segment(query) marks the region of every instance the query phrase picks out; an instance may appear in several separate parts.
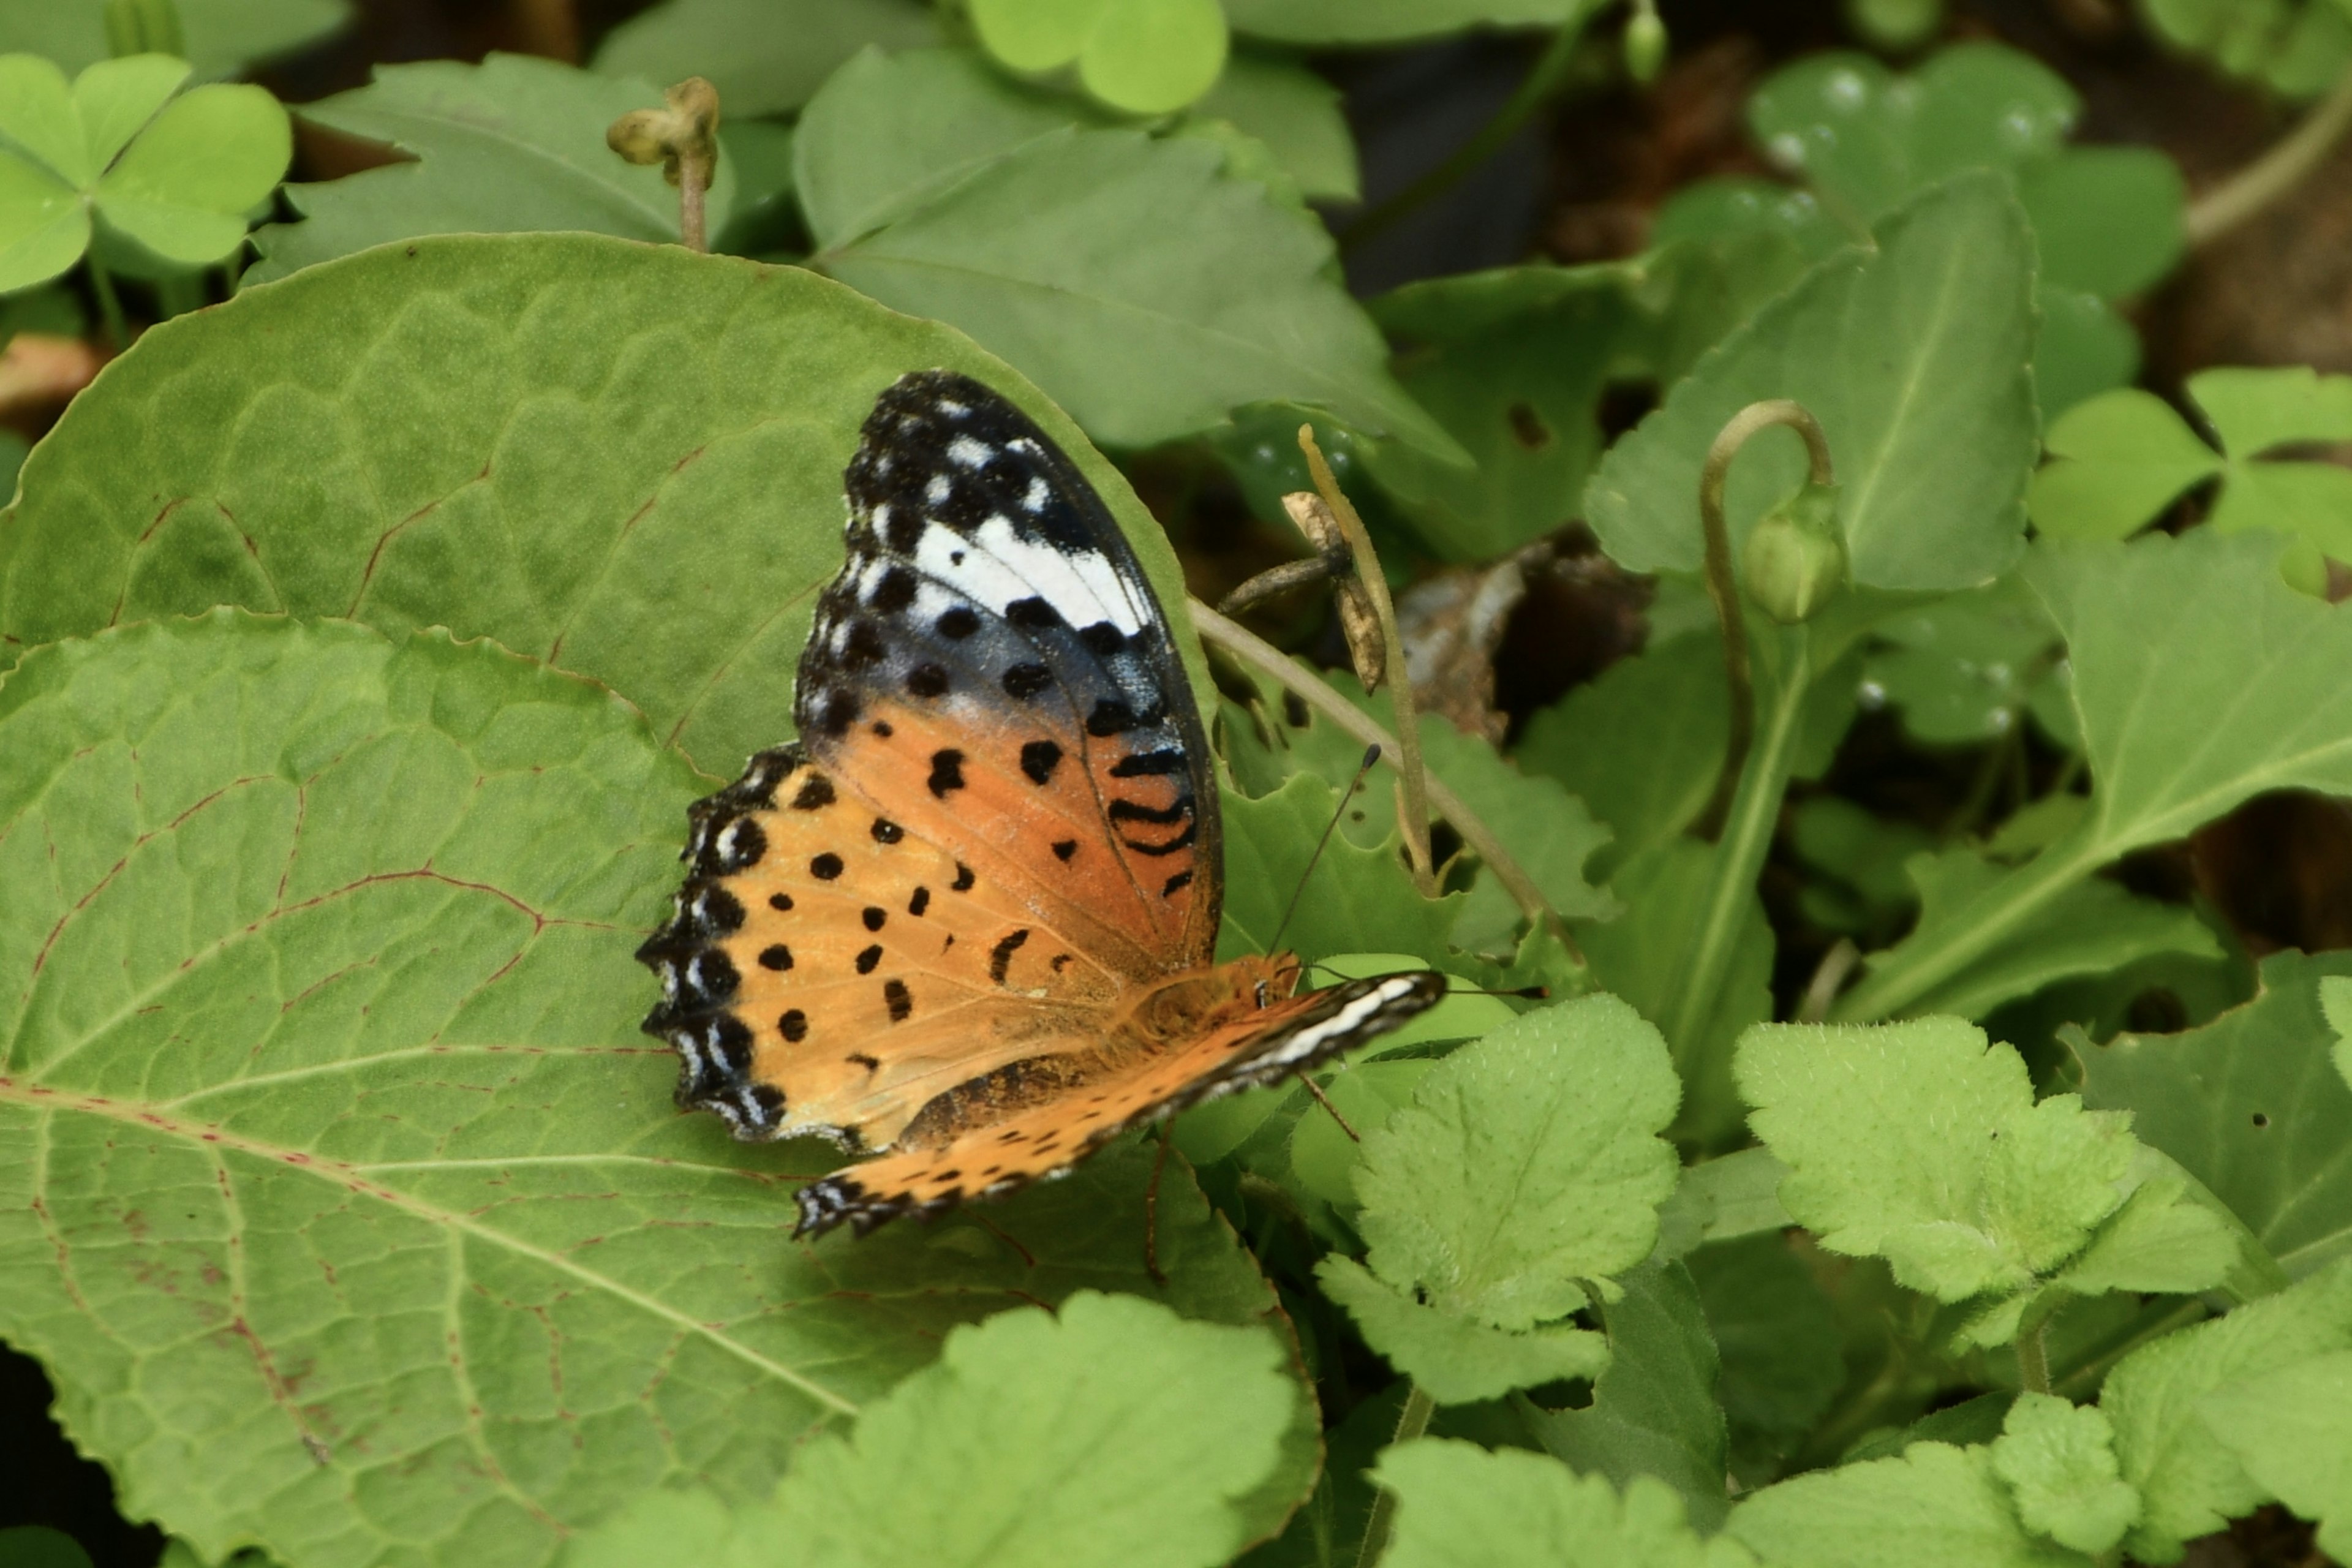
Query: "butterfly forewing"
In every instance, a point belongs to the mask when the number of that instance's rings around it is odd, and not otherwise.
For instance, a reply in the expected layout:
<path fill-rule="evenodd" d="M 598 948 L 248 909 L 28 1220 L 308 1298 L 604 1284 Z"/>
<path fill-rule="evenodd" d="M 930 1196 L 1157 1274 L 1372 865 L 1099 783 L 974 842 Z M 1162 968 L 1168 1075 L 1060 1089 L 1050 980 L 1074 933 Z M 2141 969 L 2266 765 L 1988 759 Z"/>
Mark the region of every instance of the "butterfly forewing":
<path fill-rule="evenodd" d="M 1198 713 L 1165 620 L 1122 532 L 1073 465 L 1028 418 L 987 387 L 947 372 L 906 376 L 881 397 L 847 471 L 849 560 L 822 598 L 801 669 L 794 712 L 810 753 L 919 836 L 958 845 L 976 871 L 1016 891 L 1043 921 L 1118 972 L 1140 981 L 1206 963 L 1213 947 L 1217 911 L 1215 805 Z"/>

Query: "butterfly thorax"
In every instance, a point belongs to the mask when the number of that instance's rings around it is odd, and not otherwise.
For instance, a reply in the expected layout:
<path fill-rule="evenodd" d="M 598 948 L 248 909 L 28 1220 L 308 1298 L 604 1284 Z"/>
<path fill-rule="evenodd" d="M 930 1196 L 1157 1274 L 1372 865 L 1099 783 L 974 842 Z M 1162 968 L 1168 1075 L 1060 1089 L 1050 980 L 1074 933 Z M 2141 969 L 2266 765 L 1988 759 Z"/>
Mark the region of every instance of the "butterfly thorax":
<path fill-rule="evenodd" d="M 1248 956 L 1208 968 L 1174 975 L 1147 992 L 1128 1010 L 1118 1031 L 1144 1050 L 1151 1051 L 1200 1037 L 1204 1032 L 1249 1020 L 1255 1014 L 1293 994 L 1300 974 L 1299 960 L 1288 953 Z"/>

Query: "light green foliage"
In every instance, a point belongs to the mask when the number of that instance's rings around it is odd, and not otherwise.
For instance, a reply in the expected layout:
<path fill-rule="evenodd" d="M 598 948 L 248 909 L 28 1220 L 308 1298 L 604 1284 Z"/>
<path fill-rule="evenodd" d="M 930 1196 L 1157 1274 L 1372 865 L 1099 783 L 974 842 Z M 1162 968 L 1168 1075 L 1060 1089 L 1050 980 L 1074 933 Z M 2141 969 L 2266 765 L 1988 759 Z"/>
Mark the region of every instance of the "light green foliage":
<path fill-rule="evenodd" d="M 229 602 L 264 612 L 352 617 L 395 633 L 438 624 L 593 677 L 624 696 L 707 773 L 731 775 L 749 752 L 790 738 L 791 673 L 807 632 L 810 597 L 842 559 L 840 477 L 876 393 L 906 370 L 940 365 L 976 374 L 1028 409 L 1107 499 L 1188 644 L 1174 554 L 1115 471 L 1017 374 L 949 330 L 899 317 L 808 273 L 586 236 L 443 237 L 335 263 L 157 328 L 72 407 L 30 460 L 26 499 L 0 529 L 0 630 L 15 647 Z"/>
<path fill-rule="evenodd" d="M 1381 44 L 1444 34 L 1480 25 L 1530 26 L 1572 26 L 1597 8 L 1591 0 L 1227 0 L 1224 9 L 1235 30 L 1268 39 L 1310 46 Z"/>
<path fill-rule="evenodd" d="M 2049 1394 L 2027 1391 L 2010 1407 L 2001 1436 L 1990 1446 L 1992 1469 L 2011 1489 L 2022 1522 L 2030 1529 L 2077 1551 L 2096 1554 L 2112 1549 L 2138 1517 L 2141 1503 L 2136 1489 L 2119 1477 L 2109 1418 L 2096 1407 L 2080 1407 Z"/>
<path fill-rule="evenodd" d="M 1609 666 L 1596 679 L 1573 688 L 1563 700 L 1531 716 L 1513 753 L 1519 766 L 1559 779 L 1614 836 L 1596 853 L 1595 868 L 1606 873 L 1671 840 L 1699 816 L 1716 786 L 1727 744 L 1729 700 L 1719 639 L 1709 635 L 1670 639 Z"/>
<path fill-rule="evenodd" d="M 1808 181 L 1825 199 L 1817 221 L 1849 230 L 1874 220 L 1922 189 L 1966 168 L 1994 168 L 2011 175 L 2033 225 L 2041 263 L 2038 299 L 2043 319 L 2034 357 L 2042 408 L 2054 412 L 2130 379 L 2139 358 L 2136 335 L 2104 302 L 2135 295 L 2168 273 L 2182 251 L 2183 182 L 2172 162 L 2150 148 L 2065 146 L 2081 105 L 2068 83 L 2030 56 L 1991 44 L 1969 43 L 1944 49 L 1906 77 L 1859 54 L 1826 54 L 1803 58 L 1767 80 L 1749 101 L 1750 126 L 1774 163 Z"/>
<path fill-rule="evenodd" d="M 1477 1371 L 1440 1359 L 1449 1342 L 1477 1348 L 1482 1337 L 1413 1324 L 1412 1304 L 1490 1330 L 1522 1334 L 1559 1322 L 1589 1302 L 1583 1281 L 1618 1275 L 1641 1261 L 1656 1242 L 1656 1206 L 1672 1192 L 1676 1166 L 1671 1148 L 1654 1135 L 1671 1120 L 1677 1093 L 1662 1041 L 1628 1006 L 1612 997 L 1593 997 L 1528 1014 L 1441 1061 L 1422 1079 L 1411 1106 L 1367 1136 L 1354 1184 L 1363 1207 L 1356 1225 L 1369 1245 L 1368 1270 L 1336 1258 L 1319 1270 L 1335 1294 L 1368 1303 L 1358 1321 L 1374 1344 L 1428 1387 L 1438 1377 L 1483 1398 L 1504 1391 L 1481 1372 L 1504 1365 L 1499 1352 L 1481 1351 Z M 1580 1340 L 1597 1351 L 1597 1335 L 1554 1326 L 1543 1336 L 1564 1347 Z"/>
<path fill-rule="evenodd" d="M 1693 1522 L 1710 1530 L 1719 1526 L 1726 1510 L 1727 1423 L 1716 1398 L 1719 1355 L 1696 1284 L 1682 1264 L 1651 1262 L 1625 1275 L 1622 1294 L 1598 1307 L 1607 1333 L 1609 1360 L 1595 1380 L 1590 1405 L 1549 1413 L 1522 1401 L 1522 1411 L 1532 1432 L 1548 1451 L 1580 1473 L 1602 1475 L 1625 1487 L 1644 1475 L 1664 1481 L 1679 1494 Z"/>
<path fill-rule="evenodd" d="M 1352 202 L 1361 195 L 1355 143 L 1340 110 L 1339 91 L 1327 79 L 1304 67 L 1273 58 L 1244 53 L 1233 56 L 1213 86 L 1192 106 L 1196 119 L 1223 120 L 1262 142 L 1307 200 Z"/>
<path fill-rule="evenodd" d="M 2319 996 L 2324 1015 L 2336 1037 L 2330 1054 L 2338 1072 L 2348 1087 L 2352 1087 L 2352 976 L 2326 976 L 2320 981 Z"/>
<path fill-rule="evenodd" d="M 1750 1568 L 1754 1559 L 1735 1542 L 1721 1537 L 1703 1542 L 1686 1522 L 1681 1500 L 1656 1480 L 1637 1476 L 1621 1490 L 1601 1476 L 1580 1476 L 1540 1456 L 1512 1450 L 1491 1452 L 1462 1441 L 1431 1438 L 1389 1448 L 1381 1458 L 1375 1477 L 1399 1499 L 1396 1532 L 1381 1562 L 1391 1568 Z"/>
<path fill-rule="evenodd" d="M 2338 79 L 2352 58 L 2352 16 L 2338 0 L 2145 0 L 2142 11 L 2158 34 L 2171 45 L 2204 56 L 2211 66 L 2230 75 L 2252 79 L 2284 97 L 2303 99 L 2319 94 Z"/>
<path fill-rule="evenodd" d="M 2123 1479 L 2138 1488 L 2144 1501 L 2143 1516 L 2124 1542 L 2131 1556 L 2148 1563 L 2178 1562 L 2186 1540 L 2210 1532 L 2268 1500 L 2272 1490 L 2242 1466 L 2239 1449 L 2204 1418 L 2210 1396 L 2228 1425 L 2234 1390 L 2267 1376 L 2322 1366 L 2352 1349 L 2352 1264 L 2338 1263 L 2284 1292 L 2142 1346 L 2115 1367 L 2100 1393 L 2100 1406 L 2113 1425 Z M 2267 1448 L 2277 1437 L 2261 1437 L 2256 1445 Z M 2265 1416 L 2284 1410 L 2271 1401 Z"/>
<path fill-rule="evenodd" d="M 2352 654 L 2352 622 L 2284 584 L 2276 568 L 2280 540 L 2258 532 L 2229 538 L 2202 528 L 2178 539 L 2159 534 L 2128 543 L 2039 545 L 2029 557 L 2025 574 L 2064 637 L 2094 790 L 2080 823 L 2021 868 L 1982 882 L 1923 921 L 1902 946 L 1874 959 L 1871 977 L 1841 998 L 1832 1016 L 1865 1020 L 1909 1010 L 1939 987 L 1966 984 L 1971 965 L 1991 962 L 2071 896 L 2094 871 L 2131 849 L 2182 837 L 2263 790 L 2297 787 L 2352 793 L 2352 693 L 2336 676 Z"/>
<path fill-rule="evenodd" d="M 342 26 L 352 14 L 349 0 L 174 0 L 186 46 L 182 52 L 200 76 L 209 78 L 235 73 L 254 62 L 285 54 Z M 112 56 L 105 18 L 110 0 L 38 0 L 35 3 L 0 6 L 0 51 L 23 51 L 45 56 L 70 73 Z"/>
<path fill-rule="evenodd" d="M 1783 1236 L 1775 1231 L 1699 1247 L 1684 1260 L 1697 1288 L 1721 1365 L 1715 1391 L 1727 1423 L 1732 1472 L 1751 1487 L 1771 1479 L 1774 1466 L 1820 1421 L 1845 1378 L 1839 1331 L 1830 1301 Z"/>
<path fill-rule="evenodd" d="M 678 239 L 678 195 L 657 165 L 632 165 L 610 151 L 604 134 L 616 117 L 662 104 L 661 91 L 645 79 L 611 79 L 530 56 L 493 55 L 478 66 L 445 61 L 379 68 L 373 84 L 302 108 L 304 119 L 328 129 L 395 147 L 410 158 L 331 182 L 290 186 L 287 195 L 304 220 L 265 226 L 255 237 L 262 258 L 247 273 L 247 285 L 394 239 L 450 233 L 578 230 L 655 242 Z M 736 173 L 723 156 L 707 203 L 711 233 L 722 231 L 731 208 Z"/>
<path fill-rule="evenodd" d="M 2036 475 L 2027 500 L 2035 526 L 2046 534 L 2073 538 L 2119 538 L 2137 531 L 2189 489 L 2218 476 L 2221 482 L 2209 521 L 2221 533 L 2263 527 L 2292 534 L 2326 555 L 2352 560 L 2352 471 L 2324 461 L 2254 460 L 2279 447 L 2352 441 L 2352 376 L 2320 376 L 2307 367 L 2208 370 L 2189 377 L 2186 391 L 2219 441 L 2219 454 L 2206 446 L 2171 407 L 2148 393 L 2129 389 L 2114 392 L 2072 410 L 2052 427 L 2047 447 L 2054 460 Z"/>
<path fill-rule="evenodd" d="M 1591 1378 L 1609 1363 L 1609 1348 L 1600 1335 L 1565 1325 L 1511 1331 L 1419 1300 L 1412 1291 L 1391 1286 L 1350 1259 L 1334 1256 L 1318 1266 L 1318 1279 L 1327 1295 L 1348 1311 L 1367 1342 L 1378 1348 L 1394 1367 L 1440 1404 L 1461 1404 L 1495 1397 L 1510 1390 L 1573 1378 Z"/>
<path fill-rule="evenodd" d="M 1922 1441 L 1902 1456 L 1802 1475 L 1752 1494 L 1732 1510 L 1727 1531 L 1768 1564 L 1809 1568 L 2088 1568 L 2088 1559 L 2028 1531 L 1996 1474 L 1989 1449 Z"/>
<path fill-rule="evenodd" d="M 981 46 L 1015 72 L 1048 72 L 1075 65 L 1077 79 L 1090 94 L 1117 110 L 1141 115 L 1171 112 L 1195 101 L 1216 81 L 1225 64 L 1228 46 L 1226 21 L 1215 0 L 972 0 L 970 16 Z"/>
<path fill-rule="evenodd" d="M 1807 918 L 1822 929 L 1857 936 L 1885 932 L 1916 906 L 1919 894 L 1905 870 L 1906 861 L 1931 847 L 1934 837 L 1911 821 L 1882 819 L 1841 796 L 1823 794 L 1799 804 L 1790 814 L 1790 845 L 1799 858 L 1822 876 L 1805 884 L 1800 904 Z"/>
<path fill-rule="evenodd" d="M 698 74 L 718 87 L 723 114 L 730 119 L 776 114 L 802 108 L 835 68 L 869 45 L 891 50 L 919 47 L 935 41 L 938 30 L 934 18 L 918 0 L 667 0 L 624 21 L 604 37 L 593 63 L 597 73 L 667 85 Z"/>
<path fill-rule="evenodd" d="M 1825 428 L 1842 488 L 1840 516 L 1857 584 L 1893 589 L 1957 589 L 1991 579 L 2016 557 L 2023 520 L 2020 498 L 2036 441 L 2033 395 L 2025 362 L 2032 332 L 2031 240 L 2022 215 L 1997 179 L 1963 174 L 1884 220 L 1870 246 L 1833 255 L 1726 338 L 1637 429 L 1608 452 L 1585 495 L 1585 514 L 1612 556 L 1633 570 L 1696 571 L 1702 552 L 1696 504 L 1700 463 L 1717 429 L 1742 406 L 1766 397 L 1793 397 L 1809 407 Z M 1795 486 L 1804 461 L 1794 433 L 1770 431 L 1748 444 L 1732 472 L 1726 503 L 1736 545 L 1759 515 Z"/>
<path fill-rule="evenodd" d="M 2250 1477 L 2302 1517 L 2319 1521 L 2316 1546 L 2335 1559 L 2352 1554 L 2352 1351 L 2341 1351 L 2219 1389 L 2200 1402 L 2200 1412 L 2208 1428 L 2234 1451 Z"/>
<path fill-rule="evenodd" d="M 2063 1290 L 2086 1295 L 2116 1289 L 2191 1290 L 2218 1283 L 2232 1263 L 2235 1249 L 2221 1221 L 2137 1164 L 2126 1118 L 2083 1110 L 2078 1096 L 2057 1095 L 2035 1104 L 2022 1059 L 1956 1018 L 1931 1018 L 1873 1028 L 1759 1025 L 1741 1038 L 1734 1067 L 1758 1134 L 1791 1170 L 1780 1193 L 1790 1213 L 1832 1252 L 1885 1257 L 1900 1282 L 1948 1302 L 1975 1301 L 1962 1342 L 2001 1344 L 2016 1333 L 2022 1315 Z"/>
<path fill-rule="evenodd" d="M 1183 1322 L 1161 1306 L 1128 1297 L 1080 1292 L 1054 1314 L 1019 1309 L 950 1334 L 938 1363 L 907 1379 L 864 1412 L 847 1436 L 829 1433 L 805 1447 L 772 1500 L 715 1517 L 704 1497 L 664 1494 L 572 1549 L 567 1568 L 617 1568 L 651 1560 L 694 1561 L 731 1568 L 775 1563 L 779 1542 L 790 1542 L 791 1561 L 813 1568 L 866 1568 L 950 1561 L 978 1568 L 1046 1568 L 1113 1560 L 1142 1568 L 1213 1568 L 1269 1523 L 1249 1496 L 1275 1469 L 1281 1438 L 1301 1397 L 1267 1331 Z"/>
<path fill-rule="evenodd" d="M 12 894 L 0 932 L 1 1144 L 1 1333 L 48 1363 L 68 1431 L 115 1463 L 124 1502 L 215 1554 L 256 1540 L 286 1562 L 369 1562 L 394 1542 L 425 1563 L 534 1558 L 641 1491 L 694 1474 L 735 1500 L 764 1493 L 810 1428 L 850 1413 L 932 1355 L 942 1329 L 1015 1300 L 1114 1283 L 1150 1294 L 1138 1246 L 1150 1154 L 1131 1145 L 977 1221 L 806 1247 L 788 1245 L 789 1189 L 838 1158 L 830 1149 L 734 1145 L 715 1120 L 670 1110 L 676 1061 L 635 1027 L 656 993 L 629 953 L 667 903 L 684 804 L 708 787 L 604 689 L 438 633 L 394 644 L 362 627 L 248 621 L 224 611 L 202 624 L 130 629 L 29 655 L 0 689 L 0 870 Z M 1273 1306 L 1261 1279 L 1180 1171 L 1160 1194 L 1160 1254 L 1187 1313 L 1247 1322 Z"/>
<path fill-rule="evenodd" d="M 2066 887 L 2019 921 L 1961 972 L 1910 1001 L 1907 1010 L 1980 1018 L 2002 1003 L 2070 976 L 2106 973 L 2154 954 L 2179 954 L 2196 958 L 2219 958 L 2221 950 L 2210 929 L 2188 906 L 2165 904 L 2132 894 L 2116 881 L 2092 877 Z M 1917 930 L 1930 934 L 1948 927 L 1975 900 L 1997 894 L 2011 874 L 1973 847 L 1964 847 L 1913 856 L 1906 868 L 1921 905 Z M 1916 935 L 1870 960 L 1874 968 L 1901 964 L 1919 937 Z"/>
<path fill-rule="evenodd" d="M 2322 1010 L 2323 987 L 2346 985 L 2352 957 L 2287 952 L 2263 961 L 2258 996 L 2199 1029 L 2174 1036 L 2123 1036 L 2084 1053 L 2084 1096 L 2089 1105 L 2131 1111 L 2137 1136 L 2170 1156 L 2227 1205 L 2290 1274 L 2298 1276 L 2352 1251 L 2352 1160 L 2347 1157 L 2345 1130 L 2352 1124 L 2352 1089 L 2329 1058 L 2343 1048 Z"/>
<path fill-rule="evenodd" d="M 56 63 L 33 54 L 0 55 L 0 292 L 27 288 L 66 272 L 96 242 L 105 265 L 146 276 L 181 271 L 226 260 L 244 243 L 247 211 L 274 190 L 291 156 L 290 134 L 285 111 L 265 89 L 214 83 L 181 92 L 191 68 L 185 61 L 153 54 L 99 61 L 69 83 Z"/>
<path fill-rule="evenodd" d="M 796 153 L 820 250 L 812 264 L 895 308 L 961 325 L 1032 375 L 1101 441 L 1142 446 L 1216 427 L 1241 404 L 1286 400 L 1325 407 L 1369 432 L 1391 434 L 1458 461 L 1455 446 L 1388 377 L 1379 335 L 1328 270 L 1332 241 L 1315 220 L 1227 167 L 1226 150 L 1210 139 L 1083 128 L 1035 134 L 1035 115 L 1007 108 L 1002 89 L 950 85 L 945 65 L 920 79 L 944 89 L 909 100 L 899 88 L 908 68 L 871 58 L 853 63 L 812 102 Z M 877 156 L 863 130 L 879 118 L 894 127 Z M 960 129 L 969 123 L 995 155 L 976 161 Z"/>

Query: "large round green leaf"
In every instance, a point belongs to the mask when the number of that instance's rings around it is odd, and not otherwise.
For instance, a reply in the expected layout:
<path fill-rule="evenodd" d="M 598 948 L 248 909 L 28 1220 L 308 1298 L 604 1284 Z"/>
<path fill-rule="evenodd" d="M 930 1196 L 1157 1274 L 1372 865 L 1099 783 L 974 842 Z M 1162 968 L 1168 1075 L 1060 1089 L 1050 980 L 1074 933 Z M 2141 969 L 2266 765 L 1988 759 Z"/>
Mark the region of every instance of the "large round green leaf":
<path fill-rule="evenodd" d="M 659 1487 L 694 1479 L 737 1505 L 765 1498 L 812 1429 L 843 1420 L 933 1356 L 950 1326 L 1089 1286 L 1156 1295 L 1186 1315 L 1246 1322 L 1273 1313 L 1273 1293 L 1177 1163 L 1161 1185 L 1156 1227 L 1166 1290 L 1147 1281 L 1143 1245 L 1151 1153 L 1130 1142 L 992 1210 L 810 1245 L 790 1240 L 791 1188 L 838 1161 L 826 1145 L 738 1146 L 714 1119 L 673 1109 L 674 1058 L 635 1029 L 656 988 L 629 954 L 667 905 L 686 803 L 707 786 L 623 701 L 489 645 L 218 612 L 37 649 L 0 689 L 0 1334 L 47 1365 L 68 1434 L 112 1469 L 126 1513 L 158 1520 L 215 1562 L 247 1543 L 301 1568 L 546 1563 L 568 1534 Z M 1297 1456 L 1284 1468 L 1276 1514 L 1305 1488 Z"/>
<path fill-rule="evenodd" d="M 115 624 L 232 604 L 267 612 L 348 616 L 394 633 L 439 625 L 604 680 L 709 773 L 731 773 L 749 752 L 789 737 L 791 681 L 815 594 L 842 559 L 841 473 L 876 394 L 906 370 L 944 365 L 988 381 L 1029 410 L 1104 493 L 1181 626 L 1182 583 L 1166 541 L 1115 472 L 1027 382 L 950 329 L 897 314 L 808 272 L 591 236 L 429 237 L 323 265 L 157 328 L 104 372 L 26 463 L 21 501 L 0 520 L 0 637 L 11 650 Z"/>

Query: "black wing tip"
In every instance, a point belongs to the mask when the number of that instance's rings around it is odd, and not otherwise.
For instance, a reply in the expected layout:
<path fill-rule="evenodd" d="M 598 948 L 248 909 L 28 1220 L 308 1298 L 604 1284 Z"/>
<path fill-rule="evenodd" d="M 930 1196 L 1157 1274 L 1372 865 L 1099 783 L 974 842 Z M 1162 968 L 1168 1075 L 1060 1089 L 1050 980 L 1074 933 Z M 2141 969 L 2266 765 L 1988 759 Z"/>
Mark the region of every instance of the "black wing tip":
<path fill-rule="evenodd" d="M 887 1222 L 908 1214 L 925 1220 L 966 1200 L 960 1189 L 936 1200 L 918 1201 L 906 1194 L 889 1195 L 874 1194 L 847 1173 L 828 1176 L 798 1190 L 794 1195 L 800 1212 L 793 1238 L 813 1240 L 846 1223 L 856 1237 L 863 1237 Z"/>

